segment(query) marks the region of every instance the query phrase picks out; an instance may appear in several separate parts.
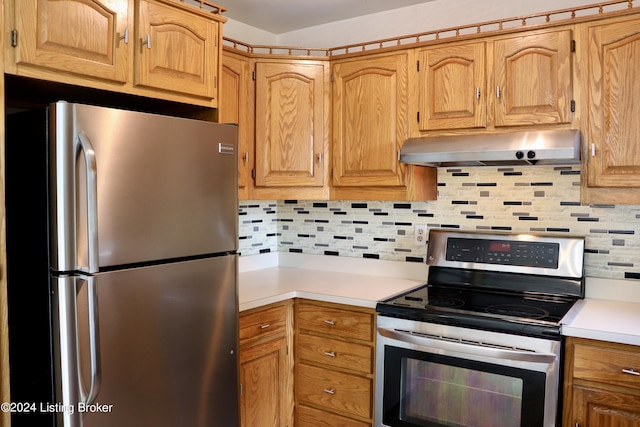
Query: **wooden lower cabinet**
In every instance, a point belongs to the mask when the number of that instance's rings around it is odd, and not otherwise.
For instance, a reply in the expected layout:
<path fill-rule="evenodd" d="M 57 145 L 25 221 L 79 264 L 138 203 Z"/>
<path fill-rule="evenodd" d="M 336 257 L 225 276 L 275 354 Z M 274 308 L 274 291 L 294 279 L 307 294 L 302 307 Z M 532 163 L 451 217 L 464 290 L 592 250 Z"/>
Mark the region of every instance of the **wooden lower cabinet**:
<path fill-rule="evenodd" d="M 241 427 L 293 427 L 315 427 L 371 427 L 373 423 L 375 352 L 375 311 L 371 309 L 300 299 L 281 302 L 242 312 L 240 316 L 239 339 L 240 343 Z"/>
<path fill-rule="evenodd" d="M 241 313 L 240 318 L 240 339 L 241 427 L 293 427 L 293 372 L 292 327 L 293 305 L 292 301 L 282 302 Z"/>
<path fill-rule="evenodd" d="M 372 426 L 373 420 L 375 311 L 369 309 L 305 300 L 296 300 L 296 349 L 295 356 L 296 364 L 295 373 L 296 427 L 314 426 L 350 426 L 357 427 Z"/>
<path fill-rule="evenodd" d="M 568 338 L 566 348 L 565 379 L 565 392 L 563 425 L 573 427 L 640 427 L 640 365 L 640 347 L 586 339 Z"/>

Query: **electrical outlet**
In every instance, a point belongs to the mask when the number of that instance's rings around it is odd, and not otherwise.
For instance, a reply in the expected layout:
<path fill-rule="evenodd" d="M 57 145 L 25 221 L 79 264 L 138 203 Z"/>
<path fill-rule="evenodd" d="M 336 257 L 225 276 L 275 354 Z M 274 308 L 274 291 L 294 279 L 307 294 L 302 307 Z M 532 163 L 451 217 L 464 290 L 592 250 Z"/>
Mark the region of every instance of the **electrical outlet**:
<path fill-rule="evenodd" d="M 427 241 L 427 225 L 423 224 L 416 224 L 414 227 L 414 243 L 417 245 L 425 245 Z"/>

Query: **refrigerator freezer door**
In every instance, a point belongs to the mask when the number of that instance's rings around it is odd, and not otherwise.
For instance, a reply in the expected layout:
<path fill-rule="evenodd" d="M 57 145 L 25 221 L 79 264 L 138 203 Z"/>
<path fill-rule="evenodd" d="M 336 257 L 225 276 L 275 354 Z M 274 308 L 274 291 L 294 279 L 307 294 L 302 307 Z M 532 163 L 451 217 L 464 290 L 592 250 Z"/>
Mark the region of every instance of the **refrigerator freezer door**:
<path fill-rule="evenodd" d="M 56 298 L 69 298 L 75 294 L 77 310 L 70 318 L 76 317 L 81 385 L 58 386 L 59 390 L 75 390 L 92 404 L 79 414 L 83 427 L 134 427 L 145 426 L 164 427 L 187 426 L 193 427 L 238 426 L 238 387 L 236 255 L 226 256 L 103 273 L 78 279 L 74 285 L 62 279 L 59 286 L 72 286 L 72 290 L 59 288 L 54 291 Z M 97 356 L 92 360 L 91 336 L 95 331 L 98 335 Z M 95 299 L 90 296 L 91 285 L 96 291 Z M 88 325 L 92 317 L 98 320 L 93 326 Z M 95 396 L 89 397 L 92 382 Z M 75 403 L 76 414 L 83 405 Z M 70 324 L 62 319 L 61 324 Z"/>
<path fill-rule="evenodd" d="M 89 268 L 92 244 L 97 244 L 96 257 L 100 268 L 233 251 L 237 250 L 237 169 L 236 152 L 237 128 L 230 125 L 60 102 L 53 105 L 51 120 L 55 136 L 50 146 L 52 231 L 59 230 L 59 235 L 53 235 L 53 255 L 67 253 L 69 244 L 77 245 L 78 260 L 76 266 L 53 266 L 56 271 L 78 270 L 96 272 Z M 72 230 L 66 229 L 75 222 Z"/>

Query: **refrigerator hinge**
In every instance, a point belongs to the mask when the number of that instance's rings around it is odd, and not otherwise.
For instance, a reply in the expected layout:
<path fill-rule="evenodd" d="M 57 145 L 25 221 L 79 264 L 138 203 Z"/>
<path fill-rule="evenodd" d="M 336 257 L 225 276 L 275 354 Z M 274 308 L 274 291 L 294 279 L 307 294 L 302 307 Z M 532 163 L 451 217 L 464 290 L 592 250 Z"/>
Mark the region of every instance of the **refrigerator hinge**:
<path fill-rule="evenodd" d="M 17 30 L 13 29 L 11 32 L 11 46 L 13 47 L 17 47 L 18 41 L 18 34 Z"/>

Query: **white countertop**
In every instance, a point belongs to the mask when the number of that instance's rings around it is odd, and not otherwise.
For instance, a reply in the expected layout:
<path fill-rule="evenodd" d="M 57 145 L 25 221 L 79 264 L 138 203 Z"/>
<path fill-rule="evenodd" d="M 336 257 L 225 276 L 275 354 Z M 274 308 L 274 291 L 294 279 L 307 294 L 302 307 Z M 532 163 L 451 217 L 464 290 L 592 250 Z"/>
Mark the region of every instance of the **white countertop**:
<path fill-rule="evenodd" d="M 424 283 L 426 279 L 426 265 L 400 262 L 282 253 L 266 257 L 247 259 L 240 258 L 239 291 L 239 306 L 241 311 L 292 298 L 304 298 L 371 308 L 375 308 L 376 302 L 400 293 Z"/>
<path fill-rule="evenodd" d="M 577 302 L 567 315 L 562 320 L 562 335 L 600 340 L 627 344 L 640 345 L 640 282 L 624 280 L 591 278 L 586 279 L 586 299 Z"/>
<path fill-rule="evenodd" d="M 239 306 L 241 311 L 292 298 L 304 298 L 351 305 L 374 308 L 377 302 L 418 286 L 427 280 L 427 264 L 301 254 L 271 253 L 240 258 L 239 279 Z M 586 278 L 586 298 L 575 305 L 561 322 L 563 335 L 629 344 L 640 345 L 640 281 Z"/>

